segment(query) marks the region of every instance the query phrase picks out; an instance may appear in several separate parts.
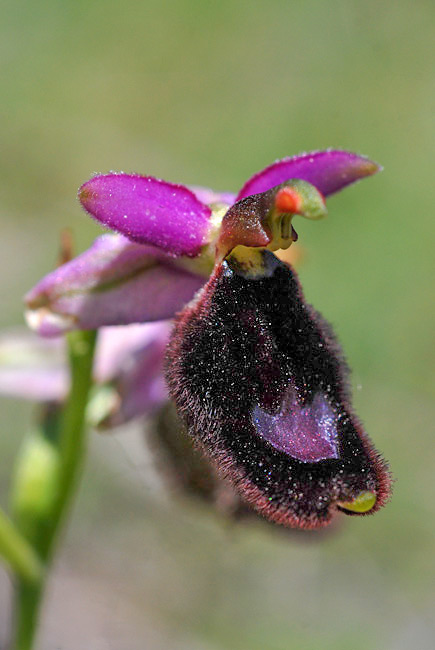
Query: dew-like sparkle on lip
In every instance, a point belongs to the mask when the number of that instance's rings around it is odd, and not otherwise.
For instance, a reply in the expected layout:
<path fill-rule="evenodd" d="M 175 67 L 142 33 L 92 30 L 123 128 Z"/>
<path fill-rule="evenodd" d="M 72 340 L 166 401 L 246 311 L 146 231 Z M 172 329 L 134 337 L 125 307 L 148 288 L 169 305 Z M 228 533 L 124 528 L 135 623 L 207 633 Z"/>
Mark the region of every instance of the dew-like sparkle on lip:
<path fill-rule="evenodd" d="M 267 412 L 257 405 L 253 408 L 252 419 L 258 434 L 276 449 L 290 455 L 294 458 L 303 462 L 317 462 L 322 460 L 338 458 L 337 443 L 337 417 L 328 401 L 322 393 L 317 393 L 311 403 L 302 407 L 298 402 L 295 389 L 291 386 L 287 388 L 283 399 L 280 412 L 274 415 Z"/>

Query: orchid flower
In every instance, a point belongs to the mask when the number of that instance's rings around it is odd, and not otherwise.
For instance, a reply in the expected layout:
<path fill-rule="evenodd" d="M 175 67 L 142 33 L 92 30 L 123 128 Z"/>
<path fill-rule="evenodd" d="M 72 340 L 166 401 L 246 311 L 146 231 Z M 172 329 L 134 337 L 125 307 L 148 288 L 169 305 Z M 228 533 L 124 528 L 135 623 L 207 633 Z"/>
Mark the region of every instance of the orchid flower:
<path fill-rule="evenodd" d="M 291 221 L 296 214 L 315 220 L 326 215 L 325 197 L 380 169 L 374 162 L 349 152 L 329 150 L 279 160 L 248 180 L 237 195 L 219 194 L 203 188 L 181 186 L 145 176 L 116 173 L 94 176 L 79 189 L 79 198 L 87 213 L 118 234 L 101 236 L 89 250 L 43 278 L 26 296 L 28 322 L 41 336 L 53 337 L 73 329 L 88 329 L 176 318 L 166 357 L 166 382 L 179 414 L 193 440 L 247 503 L 271 521 L 299 528 L 318 528 L 328 524 L 338 510 L 352 515 L 376 512 L 389 498 L 391 481 L 387 465 L 376 451 L 352 411 L 347 386 L 347 368 L 330 326 L 306 303 L 294 270 L 275 255 L 274 251 L 287 248 L 298 238 Z M 147 366 L 135 365 L 136 378 L 126 377 L 127 394 L 147 379 Z"/>

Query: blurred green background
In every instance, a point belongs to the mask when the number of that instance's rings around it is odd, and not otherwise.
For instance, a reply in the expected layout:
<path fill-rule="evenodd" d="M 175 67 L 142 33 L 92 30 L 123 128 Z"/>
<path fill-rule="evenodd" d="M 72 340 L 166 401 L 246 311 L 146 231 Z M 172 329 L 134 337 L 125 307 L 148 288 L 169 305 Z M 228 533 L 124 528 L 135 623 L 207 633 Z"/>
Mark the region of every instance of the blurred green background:
<path fill-rule="evenodd" d="M 306 255 L 299 272 L 308 299 L 334 324 L 351 366 L 356 410 L 391 465 L 396 481 L 392 504 L 372 518 L 345 518 L 331 535 L 290 534 L 258 524 L 230 527 L 205 508 L 164 494 L 134 429 L 109 437 L 94 436 L 83 483 L 49 589 L 41 631 L 40 649 L 146 650 L 312 650 L 425 649 L 434 648 L 434 420 L 433 385 L 435 309 L 430 289 L 434 271 L 433 165 L 432 154 L 434 100 L 433 3 L 425 0 L 229 1 L 210 3 L 192 0 L 168 1 L 38 0 L 31 2 L 3 0 L 1 13 L 0 250 L 2 281 L 1 327 L 22 323 L 21 295 L 55 264 L 60 228 L 72 226 L 79 251 L 85 248 L 100 230 L 81 213 L 75 197 L 77 187 L 93 173 L 111 170 L 137 171 L 188 184 L 200 184 L 223 190 L 237 190 L 248 176 L 281 156 L 332 146 L 364 153 L 384 165 L 385 171 L 329 200 L 329 218 L 325 222 L 296 224 Z M 30 405 L 1 399 L 0 502 L 5 505 L 13 460 L 32 413 Z M 9 580 L 0 572 L 0 645 L 7 638 Z"/>

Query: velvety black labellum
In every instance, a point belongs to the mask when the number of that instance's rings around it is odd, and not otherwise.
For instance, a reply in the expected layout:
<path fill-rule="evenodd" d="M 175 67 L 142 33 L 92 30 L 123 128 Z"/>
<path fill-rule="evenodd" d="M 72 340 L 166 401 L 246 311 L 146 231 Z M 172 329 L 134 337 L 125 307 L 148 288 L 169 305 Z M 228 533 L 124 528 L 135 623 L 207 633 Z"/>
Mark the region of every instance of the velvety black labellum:
<path fill-rule="evenodd" d="M 346 382 L 347 370 L 338 346 L 329 326 L 315 310 L 305 303 L 299 283 L 293 270 L 268 251 L 263 251 L 265 274 L 250 280 L 234 263 L 225 261 L 217 268 L 207 284 L 177 318 L 168 351 L 167 380 L 178 410 L 193 438 L 214 461 L 221 472 L 234 483 L 244 498 L 268 518 L 287 525 L 312 528 L 327 524 L 338 507 L 346 511 L 347 505 L 369 494 L 373 502 L 369 509 L 372 513 L 385 503 L 389 494 L 390 480 L 386 464 L 375 450 L 350 409 Z M 351 514 L 367 512 L 350 507 Z"/>

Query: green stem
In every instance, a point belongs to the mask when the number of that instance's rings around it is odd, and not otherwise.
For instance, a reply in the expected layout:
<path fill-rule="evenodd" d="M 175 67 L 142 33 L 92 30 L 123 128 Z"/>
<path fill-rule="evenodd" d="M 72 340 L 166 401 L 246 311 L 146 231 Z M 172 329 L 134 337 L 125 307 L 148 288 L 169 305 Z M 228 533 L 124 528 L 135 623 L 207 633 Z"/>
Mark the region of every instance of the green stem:
<path fill-rule="evenodd" d="M 92 382 L 93 357 L 96 339 L 96 331 L 74 331 L 67 336 L 71 376 L 71 387 L 69 397 L 62 415 L 57 446 L 60 457 L 60 470 L 59 479 L 56 489 L 57 493 L 52 507 L 41 528 L 41 534 L 35 538 L 35 549 L 45 565 L 45 570 L 34 584 L 23 578 L 18 579 L 16 587 L 15 631 L 14 650 L 30 650 L 33 646 L 45 581 L 59 527 L 66 513 L 76 487 L 86 450 L 85 425 L 85 415 L 89 392 Z"/>
<path fill-rule="evenodd" d="M 30 650 L 32 649 L 38 624 L 38 619 L 45 582 L 45 575 L 37 584 L 31 584 L 21 580 L 17 582 L 15 595 L 16 607 L 14 612 L 15 620 L 15 634 L 13 650 Z"/>
<path fill-rule="evenodd" d="M 41 576 L 43 568 L 38 556 L 30 544 L 20 533 L 2 510 L 0 508 L 0 554 L 6 561 L 12 570 L 23 579 L 30 583 L 38 581 Z"/>
<path fill-rule="evenodd" d="M 58 490 L 58 497 L 54 505 L 46 537 L 42 542 L 41 554 L 45 560 L 49 559 L 52 547 L 55 540 L 57 531 L 74 492 L 84 460 L 86 448 L 85 416 L 89 393 L 92 383 L 92 374 L 93 358 L 96 340 L 96 331 L 74 331 L 67 335 L 69 356 L 71 372 L 71 388 L 69 398 L 63 413 L 58 444 L 61 463 Z"/>

